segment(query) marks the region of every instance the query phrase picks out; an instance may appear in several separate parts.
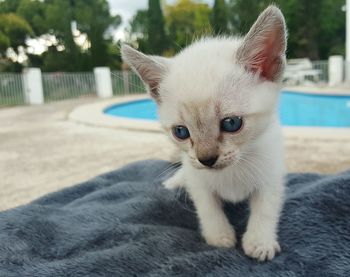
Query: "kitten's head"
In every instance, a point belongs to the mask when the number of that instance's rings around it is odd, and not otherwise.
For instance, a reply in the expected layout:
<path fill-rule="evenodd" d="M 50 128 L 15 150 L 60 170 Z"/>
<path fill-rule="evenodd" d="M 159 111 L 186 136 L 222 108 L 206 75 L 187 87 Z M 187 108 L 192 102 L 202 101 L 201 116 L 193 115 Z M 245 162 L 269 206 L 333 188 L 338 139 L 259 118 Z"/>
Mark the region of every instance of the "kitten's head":
<path fill-rule="evenodd" d="M 137 72 L 147 86 L 151 95 L 158 104 L 160 122 L 171 138 L 187 155 L 191 163 L 197 168 L 208 168 L 219 169 L 236 163 L 244 157 L 244 153 L 268 128 L 271 121 L 275 119 L 275 112 L 281 80 L 285 64 L 286 38 L 286 30 L 284 18 L 280 10 L 274 6 L 269 6 L 259 17 L 247 35 L 242 38 L 224 38 L 204 39 L 193 44 L 173 58 L 164 58 L 156 56 L 147 56 L 125 45 L 122 48 L 123 59 Z"/>

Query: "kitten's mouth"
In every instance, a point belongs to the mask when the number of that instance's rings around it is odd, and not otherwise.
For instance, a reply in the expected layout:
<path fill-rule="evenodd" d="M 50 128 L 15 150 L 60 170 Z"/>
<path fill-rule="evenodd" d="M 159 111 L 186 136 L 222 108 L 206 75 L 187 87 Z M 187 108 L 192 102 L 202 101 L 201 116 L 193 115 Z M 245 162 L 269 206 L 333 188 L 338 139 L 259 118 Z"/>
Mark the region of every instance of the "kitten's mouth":
<path fill-rule="evenodd" d="M 199 165 L 197 164 L 193 164 L 194 167 L 198 169 L 203 170 L 218 171 L 223 169 L 229 166 L 231 164 L 220 164 L 211 166 L 211 167 Z"/>

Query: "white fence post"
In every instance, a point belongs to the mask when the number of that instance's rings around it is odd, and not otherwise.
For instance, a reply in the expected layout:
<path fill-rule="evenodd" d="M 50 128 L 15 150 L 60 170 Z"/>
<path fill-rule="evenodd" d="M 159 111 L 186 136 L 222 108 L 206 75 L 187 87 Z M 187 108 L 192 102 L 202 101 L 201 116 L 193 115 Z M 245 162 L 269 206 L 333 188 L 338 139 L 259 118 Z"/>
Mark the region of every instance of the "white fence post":
<path fill-rule="evenodd" d="M 96 67 L 98 68 L 94 68 L 94 73 L 96 84 L 97 96 L 101 98 L 108 98 L 113 96 L 111 73 L 110 69 L 107 67 Z"/>
<path fill-rule="evenodd" d="M 344 78 L 344 61 L 342 56 L 338 55 L 334 56 L 330 56 L 329 59 L 329 85 L 332 86 L 337 85 L 342 83 Z"/>
<path fill-rule="evenodd" d="M 23 82 L 25 94 L 25 98 L 26 102 L 27 103 L 31 105 L 39 105 L 44 103 L 44 97 L 42 81 L 42 77 L 41 70 L 38 68 L 28 68 L 23 71 Z"/>

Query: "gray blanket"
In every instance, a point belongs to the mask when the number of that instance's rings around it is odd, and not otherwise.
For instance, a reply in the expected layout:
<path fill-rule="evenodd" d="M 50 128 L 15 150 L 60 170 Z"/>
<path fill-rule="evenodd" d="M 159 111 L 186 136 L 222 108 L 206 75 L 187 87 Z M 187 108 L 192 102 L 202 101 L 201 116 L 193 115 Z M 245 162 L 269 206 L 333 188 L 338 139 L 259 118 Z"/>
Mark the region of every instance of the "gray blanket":
<path fill-rule="evenodd" d="M 160 183 L 168 171 L 169 164 L 162 161 L 147 161 L 134 164 L 73 187 L 46 196 L 30 204 L 0 213 L 0 277 L 28 276 L 199 276 L 350 276 L 350 171 L 338 175 L 292 174 L 288 176 L 287 199 L 281 219 L 279 235 L 282 249 L 282 253 L 270 262 L 260 263 L 245 256 L 240 246 L 235 249 L 218 249 L 207 245 L 199 235 L 197 219 L 189 197 L 184 192 L 168 191 L 161 187 Z M 240 238 L 245 229 L 248 211 L 246 203 L 236 205 L 228 204 L 224 207 Z"/>

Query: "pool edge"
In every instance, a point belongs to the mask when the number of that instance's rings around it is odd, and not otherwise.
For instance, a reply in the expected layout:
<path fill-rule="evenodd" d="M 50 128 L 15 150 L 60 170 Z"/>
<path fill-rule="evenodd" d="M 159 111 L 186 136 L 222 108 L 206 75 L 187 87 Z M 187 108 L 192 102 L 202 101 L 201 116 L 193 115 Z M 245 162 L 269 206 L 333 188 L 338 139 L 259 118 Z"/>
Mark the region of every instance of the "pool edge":
<path fill-rule="evenodd" d="M 96 103 L 82 105 L 74 109 L 68 116 L 70 120 L 88 125 L 112 128 L 121 128 L 129 130 L 137 131 L 158 132 L 162 132 L 162 128 L 158 122 L 149 120 L 132 119 L 121 117 L 112 116 L 104 113 L 104 109 L 105 110 L 114 105 L 126 103 L 132 101 L 145 100 L 150 98 L 145 94 L 141 94 L 142 95 L 122 96 L 114 97 L 104 101 Z"/>

